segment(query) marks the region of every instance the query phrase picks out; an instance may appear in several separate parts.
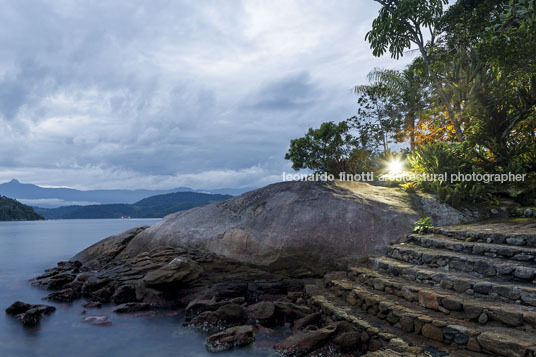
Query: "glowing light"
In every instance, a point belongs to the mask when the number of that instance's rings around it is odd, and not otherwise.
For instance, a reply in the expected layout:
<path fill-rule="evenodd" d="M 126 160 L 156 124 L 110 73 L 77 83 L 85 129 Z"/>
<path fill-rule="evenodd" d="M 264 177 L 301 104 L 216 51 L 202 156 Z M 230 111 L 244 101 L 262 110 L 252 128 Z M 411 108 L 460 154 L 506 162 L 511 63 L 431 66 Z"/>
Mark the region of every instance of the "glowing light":
<path fill-rule="evenodd" d="M 404 164 L 403 162 L 398 159 L 393 159 L 387 164 L 387 168 L 389 172 L 389 174 L 399 174 L 403 172 Z"/>

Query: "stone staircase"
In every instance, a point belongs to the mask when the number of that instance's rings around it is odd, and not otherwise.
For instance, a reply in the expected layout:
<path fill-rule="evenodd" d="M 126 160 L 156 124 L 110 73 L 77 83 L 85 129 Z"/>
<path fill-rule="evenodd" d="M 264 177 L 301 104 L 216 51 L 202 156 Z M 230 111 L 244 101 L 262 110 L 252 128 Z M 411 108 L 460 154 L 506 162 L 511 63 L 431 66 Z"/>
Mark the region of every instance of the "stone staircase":
<path fill-rule="evenodd" d="M 307 286 L 308 296 L 312 303 L 334 320 L 348 320 L 363 330 L 373 330 L 380 339 L 382 350 L 387 349 L 405 344 L 422 348 L 410 350 L 398 348 L 392 355 L 430 355 L 473 356 L 487 355 L 506 356 L 536 356 L 536 220 L 522 222 L 494 223 L 435 228 L 424 234 L 409 234 L 406 242 L 390 246 L 384 256 L 370 258 L 368 265 L 351 267 L 345 272 L 327 273 L 319 286 Z"/>

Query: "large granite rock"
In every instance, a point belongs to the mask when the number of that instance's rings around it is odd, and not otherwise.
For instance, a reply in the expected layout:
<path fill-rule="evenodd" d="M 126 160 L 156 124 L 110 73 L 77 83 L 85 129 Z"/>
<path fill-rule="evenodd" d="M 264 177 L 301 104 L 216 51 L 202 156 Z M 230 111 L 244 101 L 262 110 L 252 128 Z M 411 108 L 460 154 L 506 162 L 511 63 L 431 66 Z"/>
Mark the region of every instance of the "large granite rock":
<path fill-rule="evenodd" d="M 205 249 L 222 256 L 278 270 L 298 271 L 307 270 L 319 273 L 380 252 L 390 243 L 403 239 L 418 218 L 430 216 L 435 225 L 453 224 L 470 221 L 470 217 L 425 195 L 409 194 L 397 189 L 370 185 L 365 183 L 339 182 L 332 183 L 312 182 L 282 182 L 252 191 L 225 201 L 172 214 L 149 228 L 142 227 L 108 238 L 81 252 L 74 258 L 85 263 L 106 256 L 131 257 L 143 252 L 166 246 Z"/>

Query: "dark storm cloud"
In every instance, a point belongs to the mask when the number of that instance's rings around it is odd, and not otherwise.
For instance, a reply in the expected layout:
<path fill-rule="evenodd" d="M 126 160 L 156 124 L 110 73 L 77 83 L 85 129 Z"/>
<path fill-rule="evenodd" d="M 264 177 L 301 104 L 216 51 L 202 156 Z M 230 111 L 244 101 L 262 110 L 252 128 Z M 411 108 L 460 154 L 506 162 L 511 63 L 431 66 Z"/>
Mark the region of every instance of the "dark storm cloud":
<path fill-rule="evenodd" d="M 314 100 L 319 95 L 319 90 L 315 85 L 311 83 L 311 79 L 308 72 L 302 72 L 298 73 L 292 74 L 270 83 L 264 86 L 255 94 L 254 98 L 250 99 L 255 103 L 245 106 L 253 110 L 273 110 L 277 111 L 300 110 L 312 105 Z"/>
<path fill-rule="evenodd" d="M 28 1 L 4 2 L 0 18 L 0 182 L 15 178 L 26 182 L 87 188 L 106 187 L 142 188 L 256 186 L 279 180 L 283 171 L 290 168 L 283 158 L 290 139 L 302 135 L 310 127 L 327 120 L 343 120 L 353 114 L 355 100 L 349 88 L 363 81 L 368 70 L 390 61 L 373 59 L 363 38 L 377 9 L 372 2 L 347 0 L 334 3 L 326 1 L 135 1 Z"/>

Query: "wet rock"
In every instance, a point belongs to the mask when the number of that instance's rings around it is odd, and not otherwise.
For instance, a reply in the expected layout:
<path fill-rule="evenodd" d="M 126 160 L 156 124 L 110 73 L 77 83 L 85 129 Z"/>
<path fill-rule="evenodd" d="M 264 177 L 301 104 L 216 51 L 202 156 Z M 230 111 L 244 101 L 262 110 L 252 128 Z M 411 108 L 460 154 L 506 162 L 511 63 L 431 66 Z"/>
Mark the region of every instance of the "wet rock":
<path fill-rule="evenodd" d="M 227 304 L 214 311 L 206 311 L 193 318 L 187 325 L 203 331 L 215 331 L 222 330 L 226 328 L 241 325 L 247 320 L 247 314 L 241 306 L 236 304 Z"/>
<path fill-rule="evenodd" d="M 112 283 L 112 279 L 108 278 L 96 278 L 98 277 L 92 275 L 88 278 L 87 278 L 82 287 L 81 291 L 83 296 L 88 297 L 94 292 Z"/>
<path fill-rule="evenodd" d="M 91 315 L 93 316 L 88 316 L 82 319 L 82 321 L 88 323 L 92 325 L 101 326 L 108 326 L 112 324 L 112 323 L 108 318 L 107 316 L 103 315 Z"/>
<path fill-rule="evenodd" d="M 129 302 L 133 302 L 137 301 L 136 296 L 136 290 L 134 286 L 130 285 L 122 285 L 115 289 L 115 293 L 111 296 L 111 300 L 113 303 L 120 304 Z"/>
<path fill-rule="evenodd" d="M 48 300 L 60 302 L 71 302 L 76 299 L 80 298 L 81 296 L 80 290 L 78 290 L 70 288 L 65 288 L 67 289 L 60 290 L 52 293 L 47 296 L 46 299 Z"/>
<path fill-rule="evenodd" d="M 19 315 L 18 316 L 22 322 L 24 326 L 34 326 L 38 324 L 41 319 L 42 315 L 42 314 L 39 310 L 35 308 L 32 308 Z"/>
<path fill-rule="evenodd" d="M 333 325 L 312 331 L 302 331 L 294 335 L 275 345 L 274 348 L 277 352 L 285 356 L 303 356 L 325 344 L 335 333 L 337 328 Z"/>
<path fill-rule="evenodd" d="M 13 315 L 17 315 L 25 312 L 31 308 L 32 306 L 33 305 L 29 304 L 19 301 L 16 301 L 5 310 L 7 314 Z"/>
<path fill-rule="evenodd" d="M 59 274 L 54 276 L 48 280 L 47 288 L 52 289 L 56 289 L 61 288 L 65 285 L 73 281 L 76 277 L 76 275 L 69 273 L 62 273 L 64 274 Z"/>
<path fill-rule="evenodd" d="M 20 301 L 16 301 L 6 309 L 6 313 L 16 316 L 25 326 L 34 326 L 38 324 L 41 319 L 43 315 L 47 315 L 55 311 L 57 309 L 53 306 L 39 304 L 33 305 L 25 303 Z"/>
<path fill-rule="evenodd" d="M 102 303 L 101 302 L 91 301 L 83 304 L 82 306 L 88 308 L 98 308 L 102 307 Z"/>
<path fill-rule="evenodd" d="M 212 352 L 219 352 L 231 349 L 233 348 L 246 346 L 254 342 L 255 340 L 254 330 L 252 326 L 247 325 L 245 326 L 238 326 L 229 328 L 221 332 L 214 334 L 206 338 L 205 344 L 208 350 Z"/>
<path fill-rule="evenodd" d="M 208 311 L 214 311 L 228 302 L 224 301 L 217 301 L 215 295 L 210 299 L 195 299 L 189 303 L 185 309 L 186 318 L 191 318 L 203 312 Z"/>
<path fill-rule="evenodd" d="M 141 311 L 145 311 L 150 309 L 150 305 L 147 303 L 133 302 L 129 302 L 131 303 L 126 303 L 119 305 L 115 308 L 114 307 L 113 312 L 120 313 L 128 313 Z"/>

